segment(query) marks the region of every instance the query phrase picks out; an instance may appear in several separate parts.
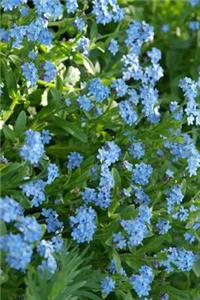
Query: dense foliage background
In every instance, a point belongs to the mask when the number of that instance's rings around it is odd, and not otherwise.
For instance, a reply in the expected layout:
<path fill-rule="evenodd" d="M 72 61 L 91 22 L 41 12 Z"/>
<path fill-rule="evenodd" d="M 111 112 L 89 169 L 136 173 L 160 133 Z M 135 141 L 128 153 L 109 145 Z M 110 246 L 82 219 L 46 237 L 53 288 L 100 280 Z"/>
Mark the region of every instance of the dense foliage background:
<path fill-rule="evenodd" d="M 1 265 L 0 275 L 2 299 L 11 300 L 23 299 L 32 300 L 94 300 L 105 299 L 200 300 L 200 100 L 199 96 L 200 80 L 199 76 L 200 60 L 200 4 L 198 0 L 183 1 L 161 0 L 136 1 L 120 0 L 63 1 L 55 0 L 1 0 L 1 26 L 0 33 L 1 43 L 1 136 L 2 140 L 1 167 L 0 233 Z"/>

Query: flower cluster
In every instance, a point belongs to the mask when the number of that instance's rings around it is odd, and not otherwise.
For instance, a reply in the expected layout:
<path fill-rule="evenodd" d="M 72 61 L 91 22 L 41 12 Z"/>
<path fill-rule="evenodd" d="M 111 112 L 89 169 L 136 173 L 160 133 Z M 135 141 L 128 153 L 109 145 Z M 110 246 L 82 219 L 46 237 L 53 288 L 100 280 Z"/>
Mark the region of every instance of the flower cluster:
<path fill-rule="evenodd" d="M 80 206 L 76 211 L 76 215 L 70 217 L 70 224 L 72 229 L 72 233 L 71 234 L 73 239 L 79 243 L 90 242 L 93 238 L 93 236 L 96 230 L 96 214 L 93 208 L 92 207 Z"/>
<path fill-rule="evenodd" d="M 117 0 L 111 0 L 113 1 L 106 0 L 102 1 L 96 0 L 92 0 L 93 4 L 93 8 L 92 13 L 96 16 L 96 20 L 97 24 L 102 24 L 104 25 L 113 21 L 116 22 L 120 21 L 123 18 L 124 14 L 123 9 L 121 9 L 117 3 Z"/>
<path fill-rule="evenodd" d="M 80 167 L 80 164 L 81 166 L 83 160 L 83 156 L 79 153 L 75 152 L 71 152 L 68 156 L 68 160 L 67 167 L 69 170 L 72 170 L 78 167 Z"/>
<path fill-rule="evenodd" d="M 133 288 L 137 294 L 139 298 L 141 298 L 145 296 L 148 296 L 151 289 L 151 284 L 153 280 L 154 276 L 153 271 L 151 268 L 145 265 L 139 269 L 139 275 L 132 275 L 130 279 L 130 282 Z"/>
<path fill-rule="evenodd" d="M 3 152 L 0 158 L 3 182 L 0 203 L 0 220 L 3 229 L 0 238 L 3 255 L 3 272 L 13 275 L 4 283 L 6 292 L 10 281 L 20 276 L 20 287 L 25 286 L 26 272 L 30 268 L 35 275 L 39 273 L 42 284 L 54 274 L 59 277 L 59 253 L 63 250 L 65 240 L 72 240 L 80 251 L 87 246 L 88 252 L 96 252 L 90 263 L 95 270 L 97 259 L 98 269 L 94 271 L 94 292 L 109 298 L 174 299 L 173 289 L 167 289 L 173 280 L 172 272 L 192 272 L 191 288 L 195 287 L 199 273 L 198 237 L 200 230 L 198 177 L 200 169 L 200 160 L 198 126 L 200 122 L 200 110 L 198 100 L 200 80 L 195 78 L 197 71 L 193 64 L 196 58 L 184 58 L 191 63 L 190 74 L 194 74 L 194 79 L 185 76 L 178 61 L 177 66 L 178 74 L 173 78 L 173 64 L 182 47 L 186 50 L 194 42 L 200 22 L 194 19 L 198 0 L 192 0 L 187 3 L 188 15 L 183 38 L 178 22 L 170 23 L 170 17 L 155 26 L 155 37 L 162 35 L 160 50 L 164 49 L 166 41 L 173 40 L 167 53 L 163 53 L 153 44 L 154 30 L 149 13 L 150 24 L 137 20 L 138 9 L 132 11 L 132 2 L 127 9 L 126 1 L 119 1 L 124 8 L 120 7 L 117 0 L 95 0 L 89 1 L 67 0 L 32 0 L 1 0 L 3 26 L 0 30 L 3 57 L 2 72 L 4 83 L 0 83 L 0 93 L 3 99 L 2 128 Z M 89 281 L 82 277 L 82 282 L 87 284 L 86 297 L 95 298 Z M 157 289 L 156 280 L 162 274 L 161 290 Z M 164 73 L 161 64 L 166 66 L 166 78 L 158 83 Z M 180 35 L 181 47 L 177 48 L 176 37 Z M 141 8 L 144 15 L 150 3 Z M 171 12 L 179 10 L 174 3 Z M 190 43 L 184 39 L 191 33 Z M 56 291 L 60 283 L 54 282 Z M 129 22 L 134 11 L 134 21 Z M 154 7 L 162 7 L 162 1 Z M 123 21 L 126 11 L 129 16 Z M 193 19 L 188 18 L 191 10 Z M 100 287 L 97 291 L 96 279 Z M 177 30 L 172 30 L 175 23 Z"/>
<path fill-rule="evenodd" d="M 49 275 L 54 274 L 57 268 L 57 264 L 54 254 L 58 253 L 62 250 L 63 246 L 63 240 L 59 237 L 61 236 L 55 236 L 50 240 L 41 240 L 37 247 L 37 252 L 43 259 L 39 266 L 38 264 L 38 269 L 41 274 L 48 272 Z"/>
<path fill-rule="evenodd" d="M 185 77 L 184 79 L 180 80 L 180 81 L 179 85 L 182 90 L 187 101 L 187 103 L 185 111 L 186 112 L 188 125 L 194 125 L 192 124 L 200 125 L 200 108 L 198 108 L 198 104 L 197 104 L 196 100 L 198 93 L 198 88 L 200 88 L 200 84 L 198 81 L 196 82 L 191 79 L 192 78 Z"/>
<path fill-rule="evenodd" d="M 41 225 L 36 221 L 35 217 L 23 216 L 23 209 L 20 204 L 11 198 L 5 197 L 0 200 L 0 207 L 1 209 L 0 220 L 9 223 L 14 222 L 14 227 L 21 233 L 14 234 L 10 233 L 0 236 L 1 245 L 0 248 L 2 250 L 6 253 L 6 262 L 13 268 L 17 270 L 25 271 L 28 265 L 31 261 L 32 255 L 33 253 L 34 243 L 39 241 L 42 235 L 42 230 Z"/>
<path fill-rule="evenodd" d="M 111 277 L 107 276 L 103 279 L 103 280 L 101 284 L 101 289 L 102 293 L 107 295 L 111 293 L 114 290 L 115 286 L 115 282 Z"/>
<path fill-rule="evenodd" d="M 59 221 L 57 212 L 52 209 L 47 209 L 43 208 L 41 213 L 45 218 L 45 219 L 47 226 L 47 232 L 55 232 L 63 227 L 63 223 L 60 221 Z"/>
<path fill-rule="evenodd" d="M 25 139 L 25 144 L 21 147 L 20 152 L 20 156 L 25 160 L 31 163 L 32 164 L 37 164 L 44 153 L 44 143 L 42 139 L 42 136 L 40 132 L 38 132 L 34 131 L 30 129 L 28 130 L 27 130 L 25 134 L 26 134 Z"/>
<path fill-rule="evenodd" d="M 169 248 L 165 250 L 166 255 L 167 253 L 167 258 L 160 263 L 160 265 L 164 267 L 168 273 L 173 272 L 175 268 L 176 268 L 181 271 L 184 272 L 190 271 L 192 269 L 195 262 L 197 258 L 195 254 L 191 251 L 189 251 L 183 248 Z"/>

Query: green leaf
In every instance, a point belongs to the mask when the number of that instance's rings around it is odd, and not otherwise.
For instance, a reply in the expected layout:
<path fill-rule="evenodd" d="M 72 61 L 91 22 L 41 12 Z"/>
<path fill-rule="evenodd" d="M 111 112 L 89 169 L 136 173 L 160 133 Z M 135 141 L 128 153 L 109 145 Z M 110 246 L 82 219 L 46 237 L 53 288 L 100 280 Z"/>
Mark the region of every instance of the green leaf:
<path fill-rule="evenodd" d="M 117 273 L 119 273 L 121 268 L 121 260 L 119 255 L 115 249 L 113 249 L 113 257 Z"/>
<path fill-rule="evenodd" d="M 79 83 L 80 77 L 80 73 L 79 69 L 72 66 L 70 66 L 67 73 L 66 78 L 65 76 L 64 82 L 67 84 L 71 84 L 69 85 L 75 86 L 78 81 Z"/>
<path fill-rule="evenodd" d="M 88 299 L 99 300 L 100 298 L 93 293 L 91 289 L 90 282 L 93 282 L 95 277 L 96 271 L 93 271 L 88 263 L 91 257 L 86 257 L 86 252 L 84 251 L 80 254 L 77 250 L 72 248 L 68 246 L 64 246 L 63 251 L 58 258 L 59 263 L 58 268 L 53 276 L 49 280 L 48 276 L 39 276 L 38 272 L 34 269 L 30 267 L 26 280 L 26 300 L 57 300 Z M 97 280 L 99 278 L 97 270 Z"/>
<path fill-rule="evenodd" d="M 194 272 L 197 277 L 200 277 L 200 261 L 199 260 L 194 264 L 193 269 Z"/>
<path fill-rule="evenodd" d="M 4 125 L 3 129 L 3 133 L 4 133 L 6 139 L 11 140 L 13 142 L 15 141 L 16 137 L 14 132 L 8 125 Z"/>
<path fill-rule="evenodd" d="M 26 113 L 23 111 L 21 111 L 18 116 L 15 123 L 15 131 L 17 134 L 17 136 L 21 136 L 23 133 L 26 127 L 26 123 L 27 119 Z"/>
<path fill-rule="evenodd" d="M 74 123 L 71 123 L 58 117 L 55 117 L 55 123 L 56 127 L 59 127 L 65 130 L 65 131 L 79 140 L 84 143 L 86 143 L 88 142 L 88 138 L 86 134 Z"/>
<path fill-rule="evenodd" d="M 24 181 L 24 177 L 28 176 L 29 174 L 29 167 L 24 163 L 8 163 L 8 164 L 2 167 L 1 170 L 1 193 L 4 195 L 8 194 L 17 187 L 18 188 Z"/>
<path fill-rule="evenodd" d="M 96 71 L 94 66 L 91 60 L 87 57 L 82 54 L 81 55 L 80 53 L 76 55 L 76 60 L 78 57 L 77 63 L 83 64 L 86 69 L 87 70 L 89 74 L 95 75 Z"/>

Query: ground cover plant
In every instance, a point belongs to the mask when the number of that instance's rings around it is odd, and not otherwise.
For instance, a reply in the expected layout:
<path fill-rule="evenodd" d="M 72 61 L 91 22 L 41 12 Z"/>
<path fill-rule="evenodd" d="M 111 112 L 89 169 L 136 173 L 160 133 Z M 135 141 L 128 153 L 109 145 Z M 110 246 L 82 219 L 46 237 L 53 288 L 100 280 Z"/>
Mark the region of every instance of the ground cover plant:
<path fill-rule="evenodd" d="M 129 300 L 137 299 L 168 300 L 200 300 L 200 99 L 199 95 L 200 83 L 199 71 L 200 5 L 199 0 L 179 1 L 166 0 L 160 1 L 92 0 L 88 1 L 64 0 L 1 0 L 1 84 L 1 136 L 2 148 L 0 160 L 1 173 L 0 232 L 1 267 L 0 271 L 1 295 L 4 300 L 98 300 L 102 299 Z"/>

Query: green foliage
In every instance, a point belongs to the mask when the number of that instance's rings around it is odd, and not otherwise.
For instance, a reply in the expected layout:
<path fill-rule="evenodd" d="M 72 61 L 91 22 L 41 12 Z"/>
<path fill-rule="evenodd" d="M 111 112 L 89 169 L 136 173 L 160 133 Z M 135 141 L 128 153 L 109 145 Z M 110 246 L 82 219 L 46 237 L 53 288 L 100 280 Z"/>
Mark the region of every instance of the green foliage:
<path fill-rule="evenodd" d="M 26 300 L 76 300 L 80 299 L 84 300 L 89 299 L 96 300 L 100 300 L 101 298 L 94 294 L 93 291 L 98 290 L 98 282 L 102 275 L 97 271 L 93 271 L 90 264 L 91 259 L 88 255 L 88 249 L 83 251 L 81 254 L 76 248 L 70 247 L 69 245 L 63 248 L 63 252 L 59 255 L 58 260 L 59 265 L 57 270 L 55 274 L 49 279 L 47 273 L 45 277 L 41 276 L 31 267 L 27 274 L 26 285 Z"/>

